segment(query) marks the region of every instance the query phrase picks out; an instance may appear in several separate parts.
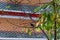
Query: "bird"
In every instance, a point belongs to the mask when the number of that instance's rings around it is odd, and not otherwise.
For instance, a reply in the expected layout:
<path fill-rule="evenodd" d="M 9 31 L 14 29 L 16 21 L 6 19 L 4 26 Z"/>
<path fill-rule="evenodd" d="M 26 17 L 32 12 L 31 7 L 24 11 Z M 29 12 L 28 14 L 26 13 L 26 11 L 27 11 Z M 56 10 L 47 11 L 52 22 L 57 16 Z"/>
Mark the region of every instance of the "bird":
<path fill-rule="evenodd" d="M 41 24 L 41 20 L 39 20 L 35 23 L 35 27 L 37 27 Z"/>
<path fill-rule="evenodd" d="M 33 27 L 34 27 L 34 24 L 32 23 L 29 24 Z"/>
<path fill-rule="evenodd" d="M 38 27 L 41 23 L 41 20 L 38 20 L 38 21 L 34 23 L 30 23 L 30 24 L 34 29 L 34 27 Z"/>

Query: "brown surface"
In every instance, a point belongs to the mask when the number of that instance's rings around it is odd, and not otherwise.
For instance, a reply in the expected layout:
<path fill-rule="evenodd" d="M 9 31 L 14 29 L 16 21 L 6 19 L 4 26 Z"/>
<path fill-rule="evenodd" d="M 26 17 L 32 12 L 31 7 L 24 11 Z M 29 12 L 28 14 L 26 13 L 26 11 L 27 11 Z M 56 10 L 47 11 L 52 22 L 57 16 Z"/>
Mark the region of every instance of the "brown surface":
<path fill-rule="evenodd" d="M 25 32 L 26 33 L 27 28 L 24 28 L 25 27 L 31 27 L 30 24 L 32 21 L 30 20 L 18 19 L 10 19 L 4 18 L 0 18 L 0 31 L 7 32 Z M 30 28 L 31 32 L 36 32 L 36 29 L 35 31 L 31 30 L 34 28 Z M 42 31 L 38 32 L 38 33 L 42 33 L 40 32 Z M 23 25 L 23 28 L 21 28 L 22 27 Z M 8 21 L 7 22 L 7 20 L 8 20 Z M 11 23 L 12 23 L 12 24 L 11 25 Z M 13 26 L 13 24 L 14 24 L 14 25 Z M 18 26 L 17 27 L 17 25 L 18 25 Z"/>
<path fill-rule="evenodd" d="M 18 4 L 23 4 L 34 5 L 41 5 L 38 3 L 43 3 L 50 2 L 50 0 L 28 0 L 30 1 L 26 0 L 22 0 L 24 1 L 18 0 L 17 1 L 21 3 Z M 1 0 L 1 2 L 11 2 L 8 0 Z M 20 2 L 20 1 L 21 1 L 22 2 Z"/>
<path fill-rule="evenodd" d="M 0 18 L 0 31 L 17 31 L 17 32 L 20 32 L 20 31 L 26 31 L 26 29 L 25 28 L 20 28 L 22 25 L 23 27 L 26 26 L 26 27 L 29 26 L 30 24 L 29 24 L 31 21 L 28 21 L 28 20 L 21 20 L 21 19 L 5 19 L 5 18 Z M 15 26 L 15 25 L 18 25 L 18 26 Z M 9 20 L 9 22 L 7 20 Z M 9 22 L 11 22 L 10 24 Z M 12 25 L 11 23 L 13 23 Z M 14 26 L 13 24 L 15 24 Z M 20 27 L 17 27 L 20 26 Z"/>

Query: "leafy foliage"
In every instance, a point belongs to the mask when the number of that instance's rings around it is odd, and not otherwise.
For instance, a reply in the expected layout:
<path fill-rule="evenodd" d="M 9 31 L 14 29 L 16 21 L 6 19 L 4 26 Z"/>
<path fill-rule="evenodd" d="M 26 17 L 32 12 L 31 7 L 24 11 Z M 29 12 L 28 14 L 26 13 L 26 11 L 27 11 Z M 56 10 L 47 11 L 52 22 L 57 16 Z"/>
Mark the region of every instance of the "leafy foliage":
<path fill-rule="evenodd" d="M 39 12 L 41 13 L 41 17 L 39 17 L 39 19 L 37 21 L 35 25 L 37 28 L 36 28 L 36 31 L 40 31 L 40 28 L 42 28 L 48 36 L 49 39 L 52 40 L 52 39 L 54 35 L 53 34 L 55 33 L 53 31 L 54 31 L 54 22 L 55 22 L 55 18 L 57 19 L 57 24 L 56 25 L 57 25 L 57 29 L 56 30 L 57 30 L 57 33 L 58 34 L 57 37 L 59 37 L 60 33 L 59 33 L 60 31 L 59 30 L 60 30 L 60 0 L 54 0 L 55 3 L 56 5 L 56 8 L 54 9 L 53 0 L 49 4 L 43 4 L 38 7 L 34 9 L 34 13 Z M 27 29 L 26 33 L 28 33 L 29 35 L 31 35 L 31 32 L 29 28 Z M 5 7 L 8 8 L 9 10 L 10 6 Z M 39 15 L 40 16 L 40 15 Z"/>
<path fill-rule="evenodd" d="M 38 19 L 38 21 L 41 20 L 41 23 L 39 24 L 42 29 L 44 29 L 44 30 L 47 34 L 50 40 L 52 40 L 53 36 L 52 36 L 54 33 L 53 34 L 54 28 L 55 17 L 57 20 L 57 25 L 56 23 L 57 27 L 56 25 L 57 29 L 56 30 L 60 29 L 60 15 L 59 17 L 60 13 L 59 15 L 60 11 L 60 2 L 59 4 L 60 0 L 54 0 L 56 4 L 56 8 L 54 9 L 53 1 L 52 1 L 48 4 L 43 4 L 42 6 L 38 7 L 33 11 L 36 12 L 40 12 L 42 16 L 40 16 L 42 17 Z M 59 34 L 59 33 L 60 32 L 56 33 Z M 51 31 L 52 31 L 52 32 L 51 33 Z"/>

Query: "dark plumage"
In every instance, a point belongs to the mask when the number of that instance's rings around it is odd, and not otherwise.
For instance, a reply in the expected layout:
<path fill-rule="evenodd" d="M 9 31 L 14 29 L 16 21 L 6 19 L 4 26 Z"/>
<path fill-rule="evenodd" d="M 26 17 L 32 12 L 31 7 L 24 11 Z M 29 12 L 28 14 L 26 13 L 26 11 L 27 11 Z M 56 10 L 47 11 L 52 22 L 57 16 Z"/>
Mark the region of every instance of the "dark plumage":
<path fill-rule="evenodd" d="M 33 27 L 34 27 L 34 24 L 32 23 L 29 24 Z"/>

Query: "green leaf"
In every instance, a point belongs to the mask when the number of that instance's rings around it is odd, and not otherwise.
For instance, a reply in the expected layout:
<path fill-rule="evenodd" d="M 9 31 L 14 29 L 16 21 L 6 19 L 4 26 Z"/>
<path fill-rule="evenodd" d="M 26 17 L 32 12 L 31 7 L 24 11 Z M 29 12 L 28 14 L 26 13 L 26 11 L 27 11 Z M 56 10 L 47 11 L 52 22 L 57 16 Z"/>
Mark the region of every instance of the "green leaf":
<path fill-rule="evenodd" d="M 45 27 L 47 31 L 51 30 L 51 29 L 53 25 L 53 23 L 49 21 L 47 21 L 45 25 Z"/>
<path fill-rule="evenodd" d="M 60 15 L 60 6 L 56 6 L 58 7 L 56 9 L 58 14 Z"/>
<path fill-rule="evenodd" d="M 40 32 L 40 28 L 39 27 L 35 29 L 37 30 L 35 31 Z"/>
<path fill-rule="evenodd" d="M 39 12 L 39 10 L 44 9 L 46 8 L 48 4 L 43 5 L 45 4 L 42 5 L 34 9 L 34 12 Z"/>
<path fill-rule="evenodd" d="M 10 7 L 11 6 L 7 5 L 6 8 L 9 9 Z"/>
<path fill-rule="evenodd" d="M 29 35 L 31 35 L 31 32 L 29 28 L 26 30 L 26 33 Z"/>
<path fill-rule="evenodd" d="M 51 21 L 51 20 L 50 16 L 52 15 L 48 14 L 47 15 L 47 21 Z"/>
<path fill-rule="evenodd" d="M 56 2 L 59 6 L 60 4 L 60 0 L 55 0 L 55 4 Z"/>
<path fill-rule="evenodd" d="M 40 7 L 38 7 L 34 9 L 34 12 L 38 12 L 40 9 Z"/>

